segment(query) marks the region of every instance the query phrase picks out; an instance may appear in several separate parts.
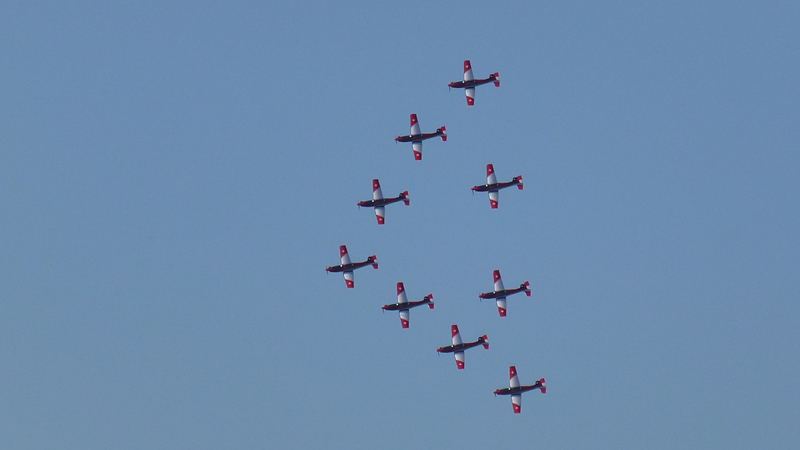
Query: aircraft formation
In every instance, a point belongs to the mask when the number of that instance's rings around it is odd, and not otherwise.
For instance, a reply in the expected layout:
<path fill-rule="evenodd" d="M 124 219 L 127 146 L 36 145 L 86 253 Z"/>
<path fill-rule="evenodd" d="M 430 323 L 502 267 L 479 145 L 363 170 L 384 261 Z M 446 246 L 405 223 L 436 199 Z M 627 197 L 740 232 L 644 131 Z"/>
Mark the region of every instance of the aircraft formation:
<path fill-rule="evenodd" d="M 472 342 L 463 342 L 458 326 L 454 323 L 451 327 L 451 345 L 437 348 L 437 353 L 453 353 L 458 371 L 465 368 L 465 351 L 482 345 L 485 350 L 489 349 L 488 336 L 484 334 Z M 407 207 L 410 203 L 408 191 L 403 191 L 396 197 L 384 197 L 379 180 L 372 179 L 372 200 L 359 201 L 357 206 L 373 208 L 379 226 L 385 224 L 386 206 L 394 203 L 403 202 Z M 410 325 L 410 309 L 420 306 L 427 305 L 430 309 L 434 309 L 433 294 L 429 294 L 417 301 L 408 301 L 404 282 L 397 282 L 397 302 L 380 307 L 386 311 L 398 311 L 402 328 L 407 329 Z M 410 134 L 396 137 L 395 142 L 411 142 L 415 161 L 422 161 L 422 141 L 438 137 L 447 142 L 446 126 L 442 126 L 430 133 L 422 133 L 417 114 L 410 114 Z M 479 299 L 495 299 L 500 318 L 507 317 L 507 297 L 522 292 L 531 297 L 530 283 L 526 281 L 514 289 L 505 289 L 499 270 L 493 270 L 494 291 L 479 294 Z M 494 395 L 510 395 L 514 413 L 518 415 L 521 411 L 521 394 L 538 388 L 543 395 L 546 391 L 545 379 L 541 378 L 532 385 L 521 385 L 517 373 L 515 366 L 509 366 L 509 387 L 494 390 Z M 471 187 L 472 192 L 488 192 L 491 209 L 497 209 L 499 205 L 499 190 L 515 186 L 520 190 L 523 189 L 522 175 L 517 175 L 507 182 L 498 182 L 492 163 L 486 165 L 486 184 Z M 360 262 L 352 262 L 346 246 L 340 244 L 340 264 L 324 269 L 330 273 L 343 273 L 347 289 L 355 288 L 354 270 L 371 265 L 374 269 L 378 269 L 377 256 L 373 255 Z M 447 87 L 464 89 L 468 107 L 475 105 L 475 88 L 484 84 L 494 83 L 495 87 L 500 87 L 499 73 L 495 72 L 484 79 L 474 79 L 470 60 L 464 60 L 463 80 L 449 83 Z"/>

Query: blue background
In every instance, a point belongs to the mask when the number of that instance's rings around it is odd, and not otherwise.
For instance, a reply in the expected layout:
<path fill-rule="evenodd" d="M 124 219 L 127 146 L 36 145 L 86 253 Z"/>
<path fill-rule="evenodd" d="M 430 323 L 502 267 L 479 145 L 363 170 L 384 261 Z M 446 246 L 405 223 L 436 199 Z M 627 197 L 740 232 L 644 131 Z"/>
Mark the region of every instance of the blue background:
<path fill-rule="evenodd" d="M 593 448 L 799 448 L 800 305 L 800 121 L 800 12 L 795 1 L 557 2 L 235 2 L 85 2 L 4 2 L 0 9 L 0 429 L 3 448 Z M 530 279 L 534 296 L 510 296 L 507 319 L 477 294 L 492 290 L 491 270 L 500 269 L 508 288 Z M 437 308 L 411 310 L 411 328 L 403 331 L 396 313 L 381 313 L 380 306 L 395 301 L 395 282 L 403 280 L 411 301 L 433 292 Z M 471 195 L 469 187 L 484 183 L 486 163 L 493 163 L 500 181 L 522 173 L 526 190 L 502 190 L 499 210 L 490 210 L 486 194 Z M 449 325 L 458 324 L 465 340 L 488 334 L 492 349 L 467 351 L 465 371 L 434 349 L 450 343 Z M 417 113 L 424 132 L 446 125 L 449 141 L 425 141 L 423 162 L 414 161 L 410 144 L 394 144 L 393 137 L 408 133 L 408 114 Z M 514 416 L 509 398 L 490 395 L 508 384 L 508 366 L 515 364 L 525 385 L 545 376 L 549 393 L 525 393 L 521 414 Z M 411 206 L 389 205 L 386 224 L 378 228 L 372 211 L 355 205 L 371 196 L 371 178 L 380 178 L 386 196 L 409 190 Z M 461 79 L 463 59 L 471 59 L 476 78 L 498 71 L 503 85 L 478 87 L 475 107 L 467 108 L 462 90 L 447 91 L 447 83 Z M 377 253 L 381 268 L 357 270 L 355 290 L 322 269 L 337 263 L 341 243 L 356 261 Z"/>

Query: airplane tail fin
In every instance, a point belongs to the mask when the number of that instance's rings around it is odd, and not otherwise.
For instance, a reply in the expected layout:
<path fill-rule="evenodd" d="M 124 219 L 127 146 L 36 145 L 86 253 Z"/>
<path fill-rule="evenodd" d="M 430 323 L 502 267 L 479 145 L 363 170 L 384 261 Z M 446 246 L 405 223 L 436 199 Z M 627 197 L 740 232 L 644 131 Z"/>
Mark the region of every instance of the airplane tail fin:
<path fill-rule="evenodd" d="M 525 291 L 526 295 L 530 297 L 531 295 L 530 284 L 527 280 L 524 284 L 523 282 L 523 286 L 525 289 Z"/>
<path fill-rule="evenodd" d="M 519 190 L 523 190 L 523 180 L 521 175 L 514 177 L 514 180 L 518 182 L 517 186 Z"/>
<path fill-rule="evenodd" d="M 499 73 L 497 72 L 496 71 L 493 75 L 495 88 L 500 86 Z"/>
<path fill-rule="evenodd" d="M 432 294 L 428 294 L 425 298 L 430 301 L 429 302 L 428 305 L 429 309 L 434 309 L 433 295 Z"/>
<path fill-rule="evenodd" d="M 441 132 L 441 137 L 442 141 L 447 141 L 447 135 L 445 126 L 441 126 L 437 131 Z"/>
<path fill-rule="evenodd" d="M 541 385 L 541 387 L 539 388 L 542 394 L 545 394 L 546 392 L 545 379 L 543 378 L 542 377 L 539 381 Z"/>
<path fill-rule="evenodd" d="M 376 255 L 372 255 L 371 260 L 372 266 L 374 269 L 378 269 L 378 264 Z"/>
<path fill-rule="evenodd" d="M 488 337 L 487 335 L 483 335 L 482 337 L 484 342 L 483 343 L 483 347 L 488 350 L 489 348 Z"/>
<path fill-rule="evenodd" d="M 410 203 L 409 195 L 408 191 L 403 191 L 405 192 L 401 193 L 401 196 L 404 197 L 404 203 L 407 207 Z"/>

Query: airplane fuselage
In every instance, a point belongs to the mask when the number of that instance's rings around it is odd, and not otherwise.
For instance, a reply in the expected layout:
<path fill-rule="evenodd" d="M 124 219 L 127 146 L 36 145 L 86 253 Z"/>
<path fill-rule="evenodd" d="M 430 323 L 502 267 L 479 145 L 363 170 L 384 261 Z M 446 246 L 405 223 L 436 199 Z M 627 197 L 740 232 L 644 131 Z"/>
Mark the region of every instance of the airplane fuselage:
<path fill-rule="evenodd" d="M 531 390 L 538 389 L 542 388 L 542 382 L 538 382 L 533 385 L 522 386 L 511 388 L 498 389 L 494 391 L 494 395 L 509 395 L 520 394 Z"/>
<path fill-rule="evenodd" d="M 388 205 L 396 202 L 403 201 L 407 198 L 402 195 L 394 198 L 387 198 L 376 200 L 360 201 L 357 206 L 370 207 L 378 207 Z"/>
<path fill-rule="evenodd" d="M 469 81 L 458 81 L 449 83 L 448 86 L 452 88 L 467 88 L 479 86 L 485 84 L 496 81 L 497 78 L 492 74 L 489 78 L 483 79 L 477 79 Z"/>
<path fill-rule="evenodd" d="M 411 309 L 411 308 L 431 303 L 427 298 L 421 301 L 415 301 L 404 303 L 390 304 L 382 306 L 382 309 L 392 311 L 402 311 Z"/>
<path fill-rule="evenodd" d="M 336 273 L 343 272 L 348 272 L 369 265 L 374 264 L 374 259 L 371 257 L 366 260 L 366 261 L 334 266 L 327 267 L 325 270 L 328 272 Z"/>
<path fill-rule="evenodd" d="M 395 141 L 400 142 L 417 142 L 444 135 L 440 130 L 436 130 L 438 131 L 434 133 L 424 133 L 413 135 L 399 136 L 395 138 Z"/>
<path fill-rule="evenodd" d="M 478 341 L 465 343 L 443 347 L 438 348 L 436 352 L 443 353 L 451 353 L 465 350 L 480 345 L 484 344 L 486 341 L 483 339 L 479 339 Z"/>
<path fill-rule="evenodd" d="M 528 290 L 528 288 L 523 284 L 518 288 L 498 291 L 494 291 L 480 294 L 478 298 L 486 299 L 499 298 L 504 297 Z"/>
<path fill-rule="evenodd" d="M 480 192 L 485 192 L 498 191 L 498 190 L 514 186 L 519 185 L 519 180 L 515 179 L 510 182 L 504 182 L 492 184 L 483 185 L 475 186 L 471 188 L 473 191 Z"/>

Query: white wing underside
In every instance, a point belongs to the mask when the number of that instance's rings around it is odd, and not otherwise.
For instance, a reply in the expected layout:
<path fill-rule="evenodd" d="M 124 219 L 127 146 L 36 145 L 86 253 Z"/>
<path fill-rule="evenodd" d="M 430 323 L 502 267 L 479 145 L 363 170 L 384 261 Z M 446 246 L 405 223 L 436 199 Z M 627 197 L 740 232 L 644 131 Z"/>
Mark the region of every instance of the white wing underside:
<path fill-rule="evenodd" d="M 506 303 L 507 305 L 506 298 L 507 297 L 501 297 L 496 299 L 496 303 L 498 308 L 498 310 L 506 310 L 507 308 Z"/>
<path fill-rule="evenodd" d="M 412 136 L 421 134 L 421 130 L 420 126 L 418 122 L 417 122 L 410 126 L 410 133 Z"/>
<path fill-rule="evenodd" d="M 462 344 L 462 340 L 459 332 L 452 336 L 452 344 L 453 346 Z"/>
<path fill-rule="evenodd" d="M 474 102 L 475 96 L 475 89 L 474 87 L 470 87 L 465 89 L 465 94 L 468 99 L 472 99 L 473 103 Z"/>
<path fill-rule="evenodd" d="M 497 281 L 494 282 L 494 288 L 495 292 L 504 290 L 504 285 L 501 278 L 498 277 Z"/>
<path fill-rule="evenodd" d="M 382 193 L 382 191 L 380 187 L 376 188 L 378 189 L 373 190 L 373 200 L 382 200 L 384 197 Z"/>
<path fill-rule="evenodd" d="M 376 216 L 380 218 L 381 219 L 385 219 L 385 207 L 381 206 L 377 207 L 374 208 L 374 209 Z"/>
<path fill-rule="evenodd" d="M 496 191 L 489 191 L 489 195 L 490 203 L 494 201 L 494 205 L 499 203 L 499 191 L 494 190 Z M 497 286 L 497 282 L 495 285 L 495 290 L 502 290 L 502 288 L 498 289 Z M 501 285 L 502 287 L 502 283 L 500 280 Z"/>
<path fill-rule="evenodd" d="M 517 405 L 518 408 L 514 408 L 517 409 L 521 409 L 521 400 L 522 396 L 519 394 L 513 394 L 511 397 L 512 404 Z"/>
<path fill-rule="evenodd" d="M 346 253 L 342 255 L 340 259 L 341 261 L 341 265 L 344 265 L 351 264 L 351 260 L 349 256 L 349 253 Z"/>
<path fill-rule="evenodd" d="M 397 303 L 400 304 L 404 304 L 408 303 L 407 296 L 404 289 L 398 294 L 397 299 Z"/>
<path fill-rule="evenodd" d="M 511 377 L 510 378 L 509 383 L 509 387 L 511 388 L 515 388 L 520 386 L 518 375 L 516 373 Z"/>

